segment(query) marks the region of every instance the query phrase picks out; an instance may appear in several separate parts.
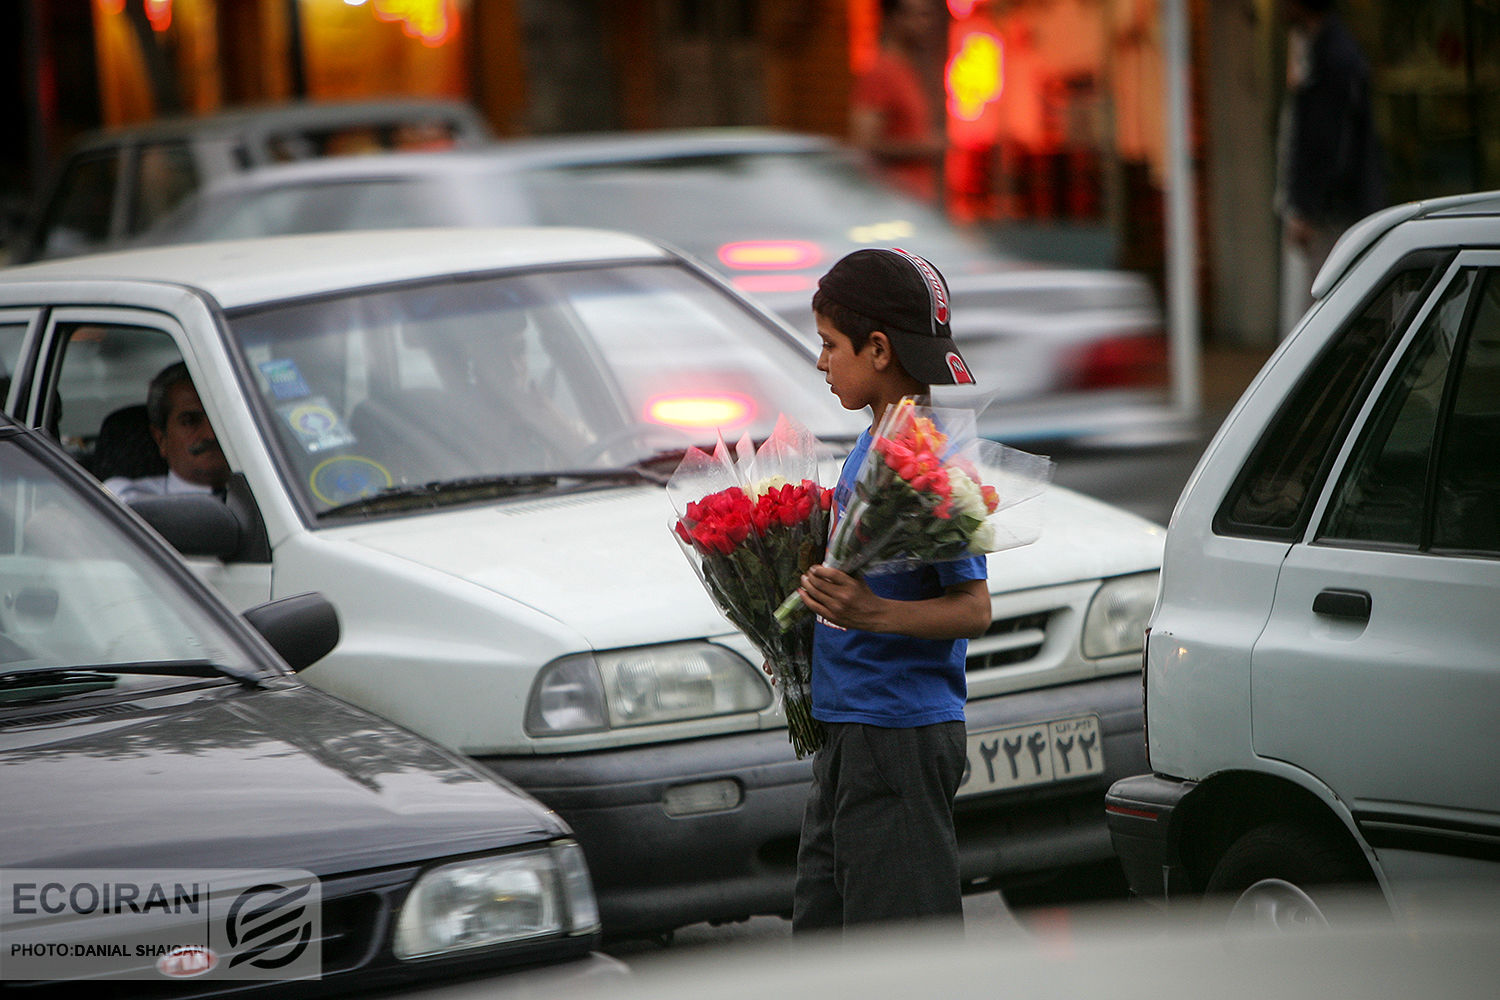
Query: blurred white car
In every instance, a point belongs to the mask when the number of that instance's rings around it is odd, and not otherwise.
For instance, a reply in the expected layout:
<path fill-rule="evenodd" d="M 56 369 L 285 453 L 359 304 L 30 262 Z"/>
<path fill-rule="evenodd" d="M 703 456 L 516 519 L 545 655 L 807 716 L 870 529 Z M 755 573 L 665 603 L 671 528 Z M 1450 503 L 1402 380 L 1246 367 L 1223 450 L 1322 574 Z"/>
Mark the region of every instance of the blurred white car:
<path fill-rule="evenodd" d="M 1135 890 L 1158 900 L 1223 893 L 1255 905 L 1315 913 L 1332 883 L 1377 886 L 1397 913 L 1432 913 L 1430 894 L 1454 886 L 1500 888 L 1500 470 L 1500 191 L 1395 207 L 1370 217 L 1343 236 L 1316 282 L 1319 301 L 1251 384 L 1211 443 L 1172 515 L 1159 600 L 1147 644 L 1145 689 L 1151 771 L 1115 784 L 1109 796 L 1109 824 Z"/>
<path fill-rule="evenodd" d="M 758 655 L 716 610 L 668 531 L 671 506 L 663 486 L 686 445 L 769 434 L 780 413 L 796 416 L 838 457 L 866 422 L 837 405 L 804 342 L 712 275 L 646 239 L 600 230 L 443 230 L 347 233 L 225 242 L 85 257 L 0 271 L 0 354 L 13 376 L 7 410 L 57 435 L 98 475 L 121 474 L 120 460 L 154 455 L 119 424 L 138 410 L 152 372 L 179 357 L 186 362 L 233 473 L 226 500 L 237 524 L 225 530 L 201 519 L 202 506 L 152 501 L 154 525 L 197 554 L 191 564 L 240 608 L 301 591 L 320 590 L 339 608 L 344 642 L 304 677 L 470 755 L 559 811 L 585 848 L 609 935 L 790 910 L 796 845 L 811 763 L 795 759 Z M 990 558 L 994 626 L 968 648 L 972 769 L 956 810 L 965 878 L 978 886 L 1112 859 L 1101 799 L 1112 779 L 1141 770 L 1139 644 L 1156 584 L 1163 530 L 1136 517 L 1060 488 L 1050 491 L 1042 540 Z M 1000 755 L 1002 739 L 1026 751 Z"/>
<path fill-rule="evenodd" d="M 545 224 L 600 226 L 643 234 L 692 255 L 762 301 L 815 343 L 810 301 L 818 277 L 843 254 L 867 245 L 896 245 L 925 255 L 940 267 L 952 288 L 954 333 L 980 385 L 940 390 L 939 399 L 977 408 L 990 401 L 981 424 L 987 435 L 1013 443 L 1067 440 L 1083 443 L 1139 443 L 1173 439 L 1188 428 L 1167 403 L 1167 346 L 1155 293 L 1143 276 L 1118 270 L 1047 267 L 1021 260 L 875 179 L 864 158 L 826 138 L 764 130 L 723 129 L 512 140 L 474 151 L 410 157 L 390 155 L 298 164 L 247 172 L 203 193 L 143 238 L 154 243 L 400 226 Z"/>

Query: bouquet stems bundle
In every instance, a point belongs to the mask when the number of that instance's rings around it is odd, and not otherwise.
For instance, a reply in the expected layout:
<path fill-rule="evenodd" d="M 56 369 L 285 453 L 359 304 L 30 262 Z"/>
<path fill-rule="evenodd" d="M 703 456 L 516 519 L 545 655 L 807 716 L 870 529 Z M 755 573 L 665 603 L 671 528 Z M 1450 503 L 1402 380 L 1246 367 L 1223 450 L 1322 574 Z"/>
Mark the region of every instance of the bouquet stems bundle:
<path fill-rule="evenodd" d="M 1040 534 L 1040 499 L 1052 474 L 1051 460 L 978 437 L 968 411 L 932 409 L 908 397 L 887 408 L 856 475 L 855 494 L 827 539 L 825 564 L 851 574 L 879 572 L 985 554 L 1028 544 Z M 808 617 L 800 594 L 794 591 L 775 611 L 777 621 L 790 627 Z"/>
<path fill-rule="evenodd" d="M 761 651 L 776 682 L 794 751 L 799 758 L 816 751 L 823 741 L 822 726 L 811 715 L 812 621 L 784 629 L 773 613 L 787 594 L 794 593 L 803 572 L 823 559 L 831 492 L 817 483 L 817 441 L 806 429 L 784 417 L 757 451 L 745 437 L 732 452 L 721 439 L 712 455 L 691 448 L 666 486 L 678 515 L 671 524 L 673 534 L 718 608 Z"/>

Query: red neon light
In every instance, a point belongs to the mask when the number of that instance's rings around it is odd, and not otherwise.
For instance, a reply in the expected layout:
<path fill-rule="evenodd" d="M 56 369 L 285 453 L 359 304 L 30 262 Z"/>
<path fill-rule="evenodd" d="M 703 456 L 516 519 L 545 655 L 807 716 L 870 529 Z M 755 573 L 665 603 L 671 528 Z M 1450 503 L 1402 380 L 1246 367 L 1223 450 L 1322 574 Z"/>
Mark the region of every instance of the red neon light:
<path fill-rule="evenodd" d="M 157 32 L 165 32 L 170 26 L 172 18 L 172 0 L 145 0 L 145 12 L 152 29 Z"/>
<path fill-rule="evenodd" d="M 813 267 L 823 258 L 823 250 L 816 244 L 808 241 L 786 240 L 782 241 L 744 241 L 725 244 L 718 249 L 719 260 L 726 266 L 744 270 L 793 270 Z"/>
<path fill-rule="evenodd" d="M 706 429 L 728 427 L 748 422 L 755 416 L 756 406 L 754 399 L 737 394 L 689 395 L 673 394 L 653 398 L 646 405 L 647 419 L 655 423 L 673 427 L 692 429 Z"/>

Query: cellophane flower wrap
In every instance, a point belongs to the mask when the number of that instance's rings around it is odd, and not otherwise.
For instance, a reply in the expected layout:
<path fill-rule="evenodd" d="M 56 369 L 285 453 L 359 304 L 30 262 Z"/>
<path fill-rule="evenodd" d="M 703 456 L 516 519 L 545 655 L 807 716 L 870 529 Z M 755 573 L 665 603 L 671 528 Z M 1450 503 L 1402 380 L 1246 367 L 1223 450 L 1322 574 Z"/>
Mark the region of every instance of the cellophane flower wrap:
<path fill-rule="evenodd" d="M 823 563 L 856 576 L 991 553 L 1035 542 L 1041 531 L 1041 502 L 1053 471 L 1052 461 L 978 436 L 971 411 L 929 408 L 908 397 L 887 409 L 856 475 L 854 495 L 832 529 Z M 793 592 L 777 610 L 776 619 L 790 627 L 810 617 L 799 593 Z"/>
<path fill-rule="evenodd" d="M 718 608 L 756 646 L 773 673 L 794 751 L 799 758 L 815 752 L 823 742 L 823 729 L 811 714 L 812 620 L 784 629 L 774 613 L 785 597 L 796 590 L 803 571 L 823 559 L 831 492 L 818 484 L 818 444 L 813 434 L 783 415 L 770 437 L 756 450 L 746 436 L 732 451 L 721 439 L 712 454 L 690 448 L 666 487 L 677 515 L 670 529 Z"/>

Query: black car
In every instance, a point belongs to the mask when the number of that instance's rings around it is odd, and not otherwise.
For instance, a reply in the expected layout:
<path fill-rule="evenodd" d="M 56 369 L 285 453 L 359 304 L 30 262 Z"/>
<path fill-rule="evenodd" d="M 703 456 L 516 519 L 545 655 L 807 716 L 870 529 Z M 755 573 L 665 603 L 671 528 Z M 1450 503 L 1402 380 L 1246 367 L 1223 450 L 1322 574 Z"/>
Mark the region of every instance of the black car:
<path fill-rule="evenodd" d="M 449 977 L 548 966 L 586 980 L 621 975 L 624 967 L 595 952 L 601 929 L 583 853 L 557 814 L 461 757 L 302 682 L 293 675 L 337 644 L 338 618 L 317 594 L 280 600 L 235 617 L 148 528 L 83 475 L 49 440 L 8 423 L 0 424 L 0 953 L 0 984 L 45 992 L 80 989 L 77 979 L 97 977 L 88 995 L 204 995 L 389 989 Z"/>

